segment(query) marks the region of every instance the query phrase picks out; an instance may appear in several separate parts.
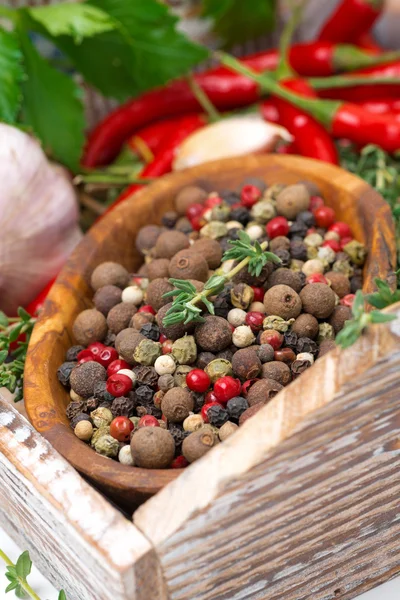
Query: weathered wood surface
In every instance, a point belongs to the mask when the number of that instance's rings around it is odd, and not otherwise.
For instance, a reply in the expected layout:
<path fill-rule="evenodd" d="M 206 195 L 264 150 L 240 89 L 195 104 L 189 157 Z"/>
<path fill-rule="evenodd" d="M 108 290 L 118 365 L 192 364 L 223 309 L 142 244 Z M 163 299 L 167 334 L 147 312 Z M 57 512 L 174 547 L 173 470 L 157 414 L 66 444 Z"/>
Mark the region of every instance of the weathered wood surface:
<path fill-rule="evenodd" d="M 350 349 L 329 354 L 278 395 L 230 439 L 215 448 L 167 487 L 138 509 L 133 521 L 154 545 L 159 555 L 171 600 L 328 600 L 336 598 L 351 598 L 400 573 L 400 530 L 399 507 L 400 485 L 400 318 L 389 325 L 375 326 Z M 393 308 L 400 317 L 400 303 Z"/>
<path fill-rule="evenodd" d="M 327 201 L 335 210 L 338 218 L 350 223 L 356 238 L 367 243 L 369 255 L 365 269 L 364 291 L 371 291 L 374 286 L 374 278 L 378 276 L 395 281 L 393 271 L 396 256 L 393 225 L 389 205 L 363 181 L 339 168 L 322 162 L 293 156 L 261 155 L 218 161 L 164 177 L 119 206 L 89 232 L 73 254 L 51 291 L 42 315 L 32 335 L 26 366 L 24 395 L 29 418 L 34 425 L 68 461 L 120 503 L 132 508 L 179 476 L 180 470 L 148 470 L 129 467 L 102 457 L 74 436 L 64 411 L 70 397 L 58 381 L 56 375 L 57 368 L 63 362 L 66 350 L 73 342 L 71 331 L 73 320 L 80 311 L 91 305 L 92 294 L 88 282 L 94 267 L 104 260 L 115 260 L 134 270 L 142 263 L 134 246 L 135 233 L 145 224 L 159 222 L 163 213 L 171 209 L 177 192 L 186 185 L 196 183 L 211 191 L 232 188 L 240 185 L 246 177 L 253 176 L 261 178 L 269 183 L 294 183 L 305 178 L 315 181 L 320 187 Z M 304 401 L 308 403 L 308 392 L 304 386 L 300 386 Z M 254 451 L 257 452 L 257 440 L 253 440 Z"/>
<path fill-rule="evenodd" d="M 21 548 L 28 549 L 35 564 L 56 587 L 65 589 L 68 600 L 168 600 L 157 558 L 150 544 L 137 528 L 106 500 L 97 493 L 5 399 L 0 395 L 0 523 Z"/>

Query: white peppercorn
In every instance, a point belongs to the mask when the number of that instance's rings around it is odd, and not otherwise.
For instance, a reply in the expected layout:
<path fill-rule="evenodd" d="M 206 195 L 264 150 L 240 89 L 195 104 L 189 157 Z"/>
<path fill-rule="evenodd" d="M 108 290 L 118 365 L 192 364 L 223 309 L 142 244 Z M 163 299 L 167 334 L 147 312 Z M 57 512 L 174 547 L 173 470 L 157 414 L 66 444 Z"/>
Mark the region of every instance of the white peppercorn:
<path fill-rule="evenodd" d="M 266 309 L 263 303 L 258 301 L 254 301 L 256 302 L 251 303 L 248 310 L 250 311 L 248 312 L 260 312 L 264 314 L 266 313 Z"/>
<path fill-rule="evenodd" d="M 237 221 L 231 220 L 233 221 L 228 221 L 226 224 L 226 226 L 228 230 L 233 229 L 243 229 L 243 225 L 238 221 Z"/>
<path fill-rule="evenodd" d="M 132 456 L 130 445 L 124 445 L 120 450 L 118 454 L 118 459 L 120 463 L 126 465 L 130 466 L 134 466 L 134 460 Z"/>
<path fill-rule="evenodd" d="M 235 329 L 232 335 L 232 340 L 234 345 L 239 348 L 244 348 L 251 345 L 255 341 L 255 337 L 250 327 L 245 325 L 241 325 Z"/>
<path fill-rule="evenodd" d="M 247 313 L 243 310 L 238 308 L 235 308 L 230 310 L 227 316 L 227 319 L 229 323 L 235 327 L 239 327 L 239 326 L 244 324 L 245 322 L 246 317 Z"/>
<path fill-rule="evenodd" d="M 158 357 L 154 363 L 154 367 L 158 375 L 174 374 L 176 368 L 176 364 L 174 359 L 168 354 Z"/>
<path fill-rule="evenodd" d="M 314 362 L 314 357 L 311 353 L 307 352 L 303 352 L 298 354 L 297 353 L 296 360 L 301 360 L 310 362 L 312 365 Z"/>
<path fill-rule="evenodd" d="M 310 275 L 317 273 L 323 273 L 324 271 L 324 267 L 323 263 L 320 259 L 316 258 L 312 259 L 305 262 L 302 268 L 302 272 L 308 277 Z"/>
<path fill-rule="evenodd" d="M 230 421 L 227 421 L 227 422 L 223 424 L 218 433 L 219 437 L 219 438 L 221 442 L 225 440 L 238 430 L 238 425 Z"/>
<path fill-rule="evenodd" d="M 246 228 L 246 232 L 252 241 L 258 240 L 259 239 L 264 235 L 264 231 L 262 227 L 260 225 L 256 224 L 252 224 Z"/>
<path fill-rule="evenodd" d="M 323 241 L 324 241 L 321 235 L 317 233 L 312 233 L 308 235 L 303 240 L 306 245 L 306 246 L 316 248 L 322 245 Z"/>
<path fill-rule="evenodd" d="M 128 376 L 132 381 L 134 383 L 136 382 L 137 378 L 136 374 L 131 370 L 129 369 L 121 369 L 116 373 L 119 374 L 120 374 Z"/>
<path fill-rule="evenodd" d="M 183 422 L 183 429 L 188 432 L 192 432 L 197 430 L 204 425 L 203 417 L 199 414 L 195 414 L 191 413 Z"/>
<path fill-rule="evenodd" d="M 78 422 L 74 430 L 75 435 L 81 440 L 84 441 L 88 441 L 92 438 L 93 432 L 93 427 L 90 421 L 86 420 L 83 420 Z"/>
<path fill-rule="evenodd" d="M 78 394 L 72 389 L 70 391 L 70 397 L 72 401 L 76 402 L 83 401 L 84 399 L 83 397 Z"/>
<path fill-rule="evenodd" d="M 144 296 L 143 291 L 137 286 L 129 286 L 123 290 L 121 298 L 122 302 L 126 303 L 130 303 L 136 305 L 136 306 L 140 305 L 143 300 Z"/>

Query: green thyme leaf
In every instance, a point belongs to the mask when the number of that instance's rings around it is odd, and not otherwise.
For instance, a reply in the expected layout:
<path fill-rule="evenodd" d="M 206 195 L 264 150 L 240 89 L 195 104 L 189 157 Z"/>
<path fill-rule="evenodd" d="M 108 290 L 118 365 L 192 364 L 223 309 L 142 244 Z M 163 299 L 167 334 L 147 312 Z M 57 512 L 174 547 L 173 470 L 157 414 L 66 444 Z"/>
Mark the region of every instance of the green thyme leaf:
<path fill-rule="evenodd" d="M 358 290 L 356 293 L 352 308 L 352 313 L 355 318 L 360 317 L 364 310 L 364 297 L 361 290 Z"/>
<path fill-rule="evenodd" d="M 377 310 L 375 310 L 370 313 L 372 323 L 383 323 L 391 321 L 397 319 L 397 315 L 393 314 L 389 314 L 383 313 Z"/>
<path fill-rule="evenodd" d="M 206 307 L 210 314 L 214 315 L 215 313 L 214 305 L 213 305 L 211 301 L 210 301 L 205 297 L 203 297 L 202 301 L 203 303 Z"/>
<path fill-rule="evenodd" d="M 215 288 L 215 293 L 218 293 L 225 284 L 226 279 L 225 276 L 217 275 L 213 275 L 205 284 L 203 289 L 206 290 L 214 290 Z"/>
<path fill-rule="evenodd" d="M 18 584 L 19 585 L 17 581 L 14 581 L 8 585 L 5 590 L 5 593 L 9 593 L 8 592 L 13 590 L 17 588 Z"/>
<path fill-rule="evenodd" d="M 7 327 L 9 322 L 8 318 L 5 314 L 4 312 L 0 311 L 0 326 L 3 327 Z"/>
<path fill-rule="evenodd" d="M 58 596 L 58 600 L 67 600 L 67 597 L 64 591 L 65 590 L 61 590 Z"/>
<path fill-rule="evenodd" d="M 17 561 L 15 566 L 16 568 L 16 572 L 19 578 L 26 579 L 29 574 L 30 574 L 32 565 L 32 561 L 30 560 L 30 556 L 28 551 L 24 551 L 19 557 Z"/>

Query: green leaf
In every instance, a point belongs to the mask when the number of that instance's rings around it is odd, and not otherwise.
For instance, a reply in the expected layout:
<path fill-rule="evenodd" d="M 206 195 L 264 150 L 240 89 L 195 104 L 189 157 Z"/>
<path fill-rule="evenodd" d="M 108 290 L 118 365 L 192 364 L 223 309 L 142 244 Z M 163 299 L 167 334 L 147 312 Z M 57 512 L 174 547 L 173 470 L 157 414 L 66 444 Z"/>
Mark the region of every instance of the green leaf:
<path fill-rule="evenodd" d="M 383 323 L 395 320 L 398 316 L 394 314 L 388 314 L 373 310 L 370 314 L 372 323 Z"/>
<path fill-rule="evenodd" d="M 83 38 L 92 36 L 115 29 L 115 25 L 110 17 L 100 9 L 89 4 L 77 3 L 63 2 L 57 4 L 27 8 L 27 11 L 33 20 L 36 21 L 43 27 L 53 36 L 68 35 L 72 37 L 75 43 L 79 44 Z"/>
<path fill-rule="evenodd" d="M 24 323 L 19 323 L 15 326 L 14 326 L 10 332 L 9 337 L 9 341 L 11 342 L 15 342 L 18 338 L 21 332 L 21 331 L 23 324 Z"/>
<path fill-rule="evenodd" d="M 19 317 L 25 322 L 26 322 L 30 321 L 31 317 L 31 316 L 23 307 L 19 307 L 17 312 Z"/>
<path fill-rule="evenodd" d="M 355 297 L 352 308 L 352 313 L 356 318 L 360 316 L 364 310 L 364 297 L 361 290 L 358 290 Z"/>
<path fill-rule="evenodd" d="M 0 120 L 10 124 L 14 124 L 20 108 L 22 100 L 21 83 L 24 77 L 24 72 L 22 58 L 22 53 L 19 46 L 18 39 L 14 32 L 10 32 L 0 27 Z"/>
<path fill-rule="evenodd" d="M 18 598 L 23 599 L 28 598 L 28 596 L 20 584 L 19 583 L 15 589 L 15 594 Z"/>
<path fill-rule="evenodd" d="M 8 592 L 13 590 L 17 588 L 18 584 L 19 585 L 17 581 L 14 581 L 7 586 L 5 590 L 5 593 L 9 593 Z"/>
<path fill-rule="evenodd" d="M 6 567 L 7 574 L 6 572 L 6 577 L 11 581 L 10 577 L 14 578 L 14 580 L 17 576 L 16 568 L 14 565 L 10 565 Z"/>
<path fill-rule="evenodd" d="M 207 309 L 210 314 L 214 315 L 215 313 L 214 305 L 212 303 L 208 298 L 204 297 L 202 299 L 203 304 L 205 305 Z"/>
<path fill-rule="evenodd" d="M 216 288 L 217 290 L 222 287 L 224 286 L 226 280 L 225 276 L 213 275 L 205 284 L 203 289 L 206 290 L 210 290 Z"/>
<path fill-rule="evenodd" d="M 369 294 L 365 296 L 366 301 L 371 305 L 379 309 L 382 309 L 389 305 L 388 304 L 382 297 L 379 293 L 375 293 Z"/>
<path fill-rule="evenodd" d="M 8 355 L 8 354 L 7 350 L 3 350 L 1 351 L 0 352 L 0 366 L 5 361 Z"/>
<path fill-rule="evenodd" d="M 85 122 L 80 90 L 71 78 L 50 66 L 48 62 L 41 57 L 26 34 L 22 32 L 20 38 L 26 67 L 27 79 L 23 84 L 24 99 L 23 104 L 23 123 L 29 126 L 42 142 L 45 150 L 50 152 L 52 156 L 74 171 L 78 170 L 81 153 L 84 141 L 84 130 Z"/>
<path fill-rule="evenodd" d="M 7 327 L 9 323 L 8 317 L 6 316 L 4 312 L 0 311 L 0 326 L 5 327 Z"/>
<path fill-rule="evenodd" d="M 61 590 L 59 593 L 58 598 L 58 600 L 67 600 L 67 597 L 64 591 L 65 590 Z"/>
<path fill-rule="evenodd" d="M 225 46 L 241 43 L 263 35 L 272 29 L 275 23 L 275 2 L 271 0 L 203 0 L 203 16 L 211 18 L 214 24 L 214 30 L 220 36 Z"/>
<path fill-rule="evenodd" d="M 24 551 L 19 557 L 16 563 L 16 570 L 18 577 L 23 578 L 21 579 L 26 579 L 29 574 L 30 574 L 32 565 L 32 561 L 30 560 L 30 556 L 28 551 Z"/>
<path fill-rule="evenodd" d="M 100 34 L 95 37 L 83 40 L 80 46 L 76 46 L 64 36 L 56 40 L 57 44 L 69 57 L 88 82 L 97 87 L 103 94 L 122 100 L 139 94 L 147 90 L 164 84 L 171 80 L 188 73 L 192 67 L 208 57 L 207 49 L 190 41 L 176 29 L 178 18 L 171 14 L 167 6 L 156 0 L 129 0 L 93 0 L 90 4 L 102 10 L 112 18 L 117 30 Z"/>

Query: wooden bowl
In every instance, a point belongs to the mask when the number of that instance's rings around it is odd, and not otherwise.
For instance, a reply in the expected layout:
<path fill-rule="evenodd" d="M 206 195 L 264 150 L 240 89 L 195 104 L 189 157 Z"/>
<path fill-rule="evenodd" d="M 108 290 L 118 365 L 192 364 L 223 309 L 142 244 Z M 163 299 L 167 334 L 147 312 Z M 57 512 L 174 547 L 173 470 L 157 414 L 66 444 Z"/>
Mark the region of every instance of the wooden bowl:
<path fill-rule="evenodd" d="M 382 197 L 362 180 L 337 167 L 317 161 L 293 156 L 263 155 L 223 160 L 175 173 L 162 178 L 122 204 L 91 229 L 76 249 L 52 288 L 32 336 L 26 363 L 24 394 L 29 419 L 37 430 L 80 472 L 121 506 L 132 508 L 155 493 L 178 476 L 179 470 L 148 470 L 129 467 L 101 456 L 75 437 L 65 413 L 65 408 L 71 398 L 58 381 L 56 374 L 57 369 L 64 360 L 66 350 L 74 343 L 71 333 L 72 323 L 79 312 L 91 306 L 92 291 L 89 286 L 90 275 L 96 265 L 107 260 L 120 262 L 133 272 L 140 266 L 142 259 L 135 248 L 135 235 L 143 225 L 159 222 L 163 213 L 173 208 L 174 197 L 180 189 L 190 184 L 199 184 L 210 191 L 236 188 L 249 176 L 259 177 L 269 184 L 279 183 L 290 184 L 306 179 L 314 181 L 320 188 L 328 204 L 335 209 L 337 218 L 350 224 L 357 240 L 367 244 L 369 253 L 364 272 L 365 276 L 364 291 L 369 292 L 374 289 L 374 278 L 379 277 L 395 282 L 393 271 L 396 259 L 394 228 L 389 207 Z"/>

